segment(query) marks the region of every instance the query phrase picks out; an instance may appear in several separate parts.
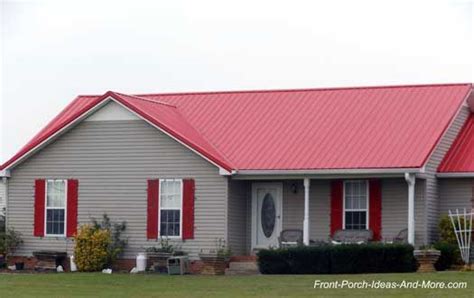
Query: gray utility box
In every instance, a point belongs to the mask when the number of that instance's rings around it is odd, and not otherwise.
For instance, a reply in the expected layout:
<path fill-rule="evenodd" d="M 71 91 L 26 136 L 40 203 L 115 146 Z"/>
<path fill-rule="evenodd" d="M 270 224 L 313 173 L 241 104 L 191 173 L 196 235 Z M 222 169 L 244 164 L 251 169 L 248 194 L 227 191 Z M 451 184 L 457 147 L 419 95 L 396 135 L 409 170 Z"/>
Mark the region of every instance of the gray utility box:
<path fill-rule="evenodd" d="M 170 257 L 168 260 L 168 274 L 171 275 L 183 275 L 187 273 L 189 273 L 189 264 L 188 257 L 186 256 L 173 256 L 175 257 Z"/>

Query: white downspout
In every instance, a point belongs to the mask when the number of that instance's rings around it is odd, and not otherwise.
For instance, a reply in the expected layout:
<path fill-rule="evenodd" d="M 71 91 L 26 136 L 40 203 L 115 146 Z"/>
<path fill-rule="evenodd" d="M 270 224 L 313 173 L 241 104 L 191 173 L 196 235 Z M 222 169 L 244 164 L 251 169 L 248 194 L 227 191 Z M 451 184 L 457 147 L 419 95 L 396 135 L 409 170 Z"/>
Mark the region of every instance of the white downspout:
<path fill-rule="evenodd" d="M 411 173 L 405 173 L 405 179 L 408 185 L 408 243 L 412 245 L 416 244 L 415 243 L 415 180 L 416 182 L 415 174 Z"/>
<path fill-rule="evenodd" d="M 310 242 L 309 239 L 309 201 L 310 183 L 310 179 L 308 178 L 304 178 L 304 212 L 303 233 L 303 243 L 308 246 Z"/>

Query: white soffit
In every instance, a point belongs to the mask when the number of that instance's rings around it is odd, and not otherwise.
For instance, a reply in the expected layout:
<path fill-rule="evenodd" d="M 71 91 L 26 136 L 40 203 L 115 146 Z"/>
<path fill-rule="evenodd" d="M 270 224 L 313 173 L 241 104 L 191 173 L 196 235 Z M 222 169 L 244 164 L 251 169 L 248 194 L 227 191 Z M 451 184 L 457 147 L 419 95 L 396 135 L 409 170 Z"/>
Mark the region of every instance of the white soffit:
<path fill-rule="evenodd" d="M 113 101 L 109 101 L 106 105 L 95 112 L 90 116 L 83 121 L 109 121 L 130 120 L 141 120 L 139 117 L 124 108 L 120 105 Z"/>

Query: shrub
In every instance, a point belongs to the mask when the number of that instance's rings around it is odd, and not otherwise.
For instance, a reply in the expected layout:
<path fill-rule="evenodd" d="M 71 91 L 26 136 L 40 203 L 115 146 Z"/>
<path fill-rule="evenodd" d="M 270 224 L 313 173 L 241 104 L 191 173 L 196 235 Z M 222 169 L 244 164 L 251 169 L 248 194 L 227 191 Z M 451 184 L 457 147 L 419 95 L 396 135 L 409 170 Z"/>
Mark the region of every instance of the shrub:
<path fill-rule="evenodd" d="M 453 244 L 457 244 L 457 241 L 456 236 L 454 232 L 451 220 L 448 215 L 443 215 L 445 216 L 442 216 L 439 222 L 438 227 L 440 235 L 440 238 L 441 242 L 449 243 Z M 460 222 L 463 222 L 462 218 Z"/>
<path fill-rule="evenodd" d="M 122 239 L 122 234 L 126 229 L 126 221 L 118 222 L 112 222 L 108 216 L 108 215 L 104 213 L 101 222 L 98 221 L 94 218 L 92 218 L 92 223 L 95 229 L 99 229 L 106 230 L 110 231 L 111 235 L 111 240 L 108 246 L 107 251 L 107 261 L 106 266 L 111 267 L 118 257 L 124 250 L 128 243 L 128 239 Z"/>
<path fill-rule="evenodd" d="M 435 264 L 436 270 L 441 271 L 448 269 L 453 265 L 461 263 L 461 258 L 459 250 L 457 244 L 448 243 L 444 242 L 438 242 L 433 245 L 433 247 L 441 252 L 440 258 L 438 260 Z"/>
<path fill-rule="evenodd" d="M 311 247 L 296 247 L 284 249 L 264 250 L 259 251 L 258 256 L 259 267 L 262 274 L 325 274 L 330 273 L 334 274 L 347 273 L 372 273 L 395 272 L 411 272 L 416 270 L 416 262 L 413 256 L 413 247 L 405 244 L 374 244 L 350 245 L 327 245 Z"/>
<path fill-rule="evenodd" d="M 10 228 L 5 231 L 0 231 L 0 255 L 10 256 L 23 242 L 21 238 L 21 233 L 20 233 Z"/>
<path fill-rule="evenodd" d="M 93 271 L 100 271 L 106 266 L 109 259 L 108 250 L 110 243 L 112 242 L 111 237 L 111 233 L 109 229 L 99 229 L 92 225 L 88 224 L 81 226 L 74 239 L 76 244 L 74 252 L 75 262 L 79 271 L 84 271 L 88 272 Z"/>
<path fill-rule="evenodd" d="M 289 262 L 289 249 L 263 249 L 258 252 L 258 263 L 260 272 L 264 274 L 287 274 L 291 273 Z"/>

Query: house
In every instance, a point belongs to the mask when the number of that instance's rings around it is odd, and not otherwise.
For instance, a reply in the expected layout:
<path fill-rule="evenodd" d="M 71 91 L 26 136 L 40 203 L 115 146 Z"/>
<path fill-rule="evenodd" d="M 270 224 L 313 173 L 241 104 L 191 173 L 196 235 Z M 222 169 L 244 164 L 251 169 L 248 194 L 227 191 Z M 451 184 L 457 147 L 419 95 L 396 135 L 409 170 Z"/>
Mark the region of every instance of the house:
<path fill-rule="evenodd" d="M 472 208 L 474 181 L 474 95 L 472 84 L 431 85 L 283 90 L 127 95 L 110 91 L 100 96 L 79 96 L 72 102 L 15 155 L 1 166 L 1 175 L 8 177 L 7 224 L 23 234 L 24 243 L 17 251 L 18 256 L 30 256 L 34 250 L 65 250 L 71 255 L 74 245 L 71 238 L 80 224 L 90 222 L 91 217 L 100 218 L 105 211 L 113 220 L 127 220 L 129 244 L 122 258 L 132 259 L 146 247 L 159 245 L 159 237 L 167 237 L 195 259 L 200 251 L 215 249 L 217 239 L 225 240 L 235 256 L 250 255 L 255 249 L 277 246 L 280 230 L 293 228 L 303 230 L 305 244 L 327 239 L 338 229 L 371 229 L 377 242 L 391 239 L 404 229 L 408 229 L 408 242 L 418 246 L 431 243 L 438 238 L 437 225 L 439 218 L 451 208 Z"/>

